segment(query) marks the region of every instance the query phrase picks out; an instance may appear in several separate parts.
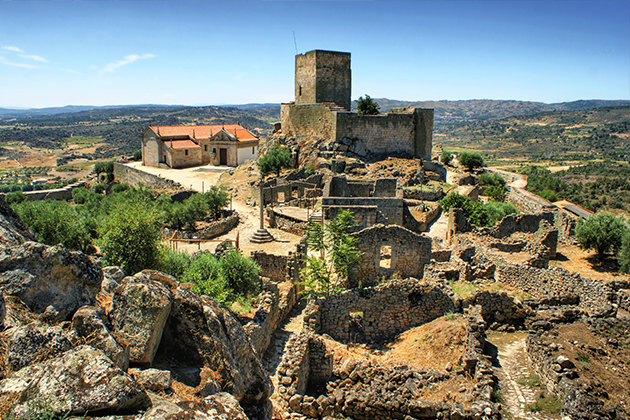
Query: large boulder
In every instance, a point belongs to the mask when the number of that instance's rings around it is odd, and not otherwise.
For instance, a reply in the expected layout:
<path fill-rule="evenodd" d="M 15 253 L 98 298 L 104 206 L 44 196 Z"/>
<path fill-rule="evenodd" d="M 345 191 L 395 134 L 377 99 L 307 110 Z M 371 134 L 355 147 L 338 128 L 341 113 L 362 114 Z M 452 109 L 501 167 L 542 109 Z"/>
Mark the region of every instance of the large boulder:
<path fill-rule="evenodd" d="M 124 371 L 127 371 L 129 364 L 129 351 L 128 347 L 121 346 L 111 335 L 105 323 L 104 317 L 106 318 L 103 308 L 98 308 L 86 306 L 77 310 L 72 320 L 72 325 L 78 337 L 84 339 L 86 344 L 90 345 L 100 350 L 107 356 L 120 368 Z"/>
<path fill-rule="evenodd" d="M 12 246 L 21 244 L 27 241 L 35 241 L 36 239 L 34 235 L 13 210 L 9 206 L 4 199 L 4 195 L 0 194 L 0 246 Z"/>
<path fill-rule="evenodd" d="M 177 420 L 181 419 L 210 420 L 248 420 L 248 418 L 236 399 L 232 395 L 225 393 L 218 393 L 198 401 L 188 401 L 176 403 L 165 401 L 155 406 L 144 414 L 141 420 Z"/>
<path fill-rule="evenodd" d="M 6 344 L 1 349 L 1 355 L 6 365 L 7 371 L 17 371 L 31 364 L 40 362 L 63 353 L 71 349 L 77 341 L 72 337 L 68 331 L 63 329 L 62 326 L 49 326 L 37 321 L 24 326 L 21 326 L 9 329 L 0 334 L 0 341 Z"/>
<path fill-rule="evenodd" d="M 29 307 L 31 311 L 40 315 L 42 319 L 51 322 L 55 322 L 68 319 L 79 307 L 92 304 L 100 286 L 103 277 L 101 268 L 87 256 L 80 252 L 69 252 L 61 246 L 52 247 L 34 242 L 26 242 L 22 244 L 8 247 L 0 247 L 0 287 L 6 295 L 16 296 Z"/>
<path fill-rule="evenodd" d="M 263 404 L 265 399 L 270 395 L 271 384 L 260 363 L 241 325 L 229 312 L 222 308 L 210 297 L 198 295 L 187 289 L 179 288 L 175 291 L 172 311 L 164 330 L 163 338 L 156 360 L 167 362 L 176 356 L 179 364 L 191 366 L 203 366 L 214 372 L 214 377 L 223 391 L 232 394 L 243 403 L 256 405 Z"/>
<path fill-rule="evenodd" d="M 129 376 L 112 363 L 102 352 L 90 346 L 80 346 L 46 362 L 31 365 L 15 373 L 8 378 L 0 382 L 0 401 L 13 401 L 17 402 L 13 409 L 13 414 L 16 419 L 28 419 L 33 406 L 44 404 L 48 410 L 58 415 L 69 413 L 73 415 L 81 415 L 87 412 L 91 415 L 95 415 L 120 412 L 125 413 L 148 409 L 150 400 L 145 391 Z"/>
<path fill-rule="evenodd" d="M 159 281 L 152 280 L 150 276 L 128 276 L 123 279 L 113 295 L 111 309 L 109 313 L 109 318 L 111 326 L 111 332 L 118 342 L 127 344 L 129 348 L 130 361 L 136 363 L 151 364 L 159 345 L 162 336 L 162 332 L 170 312 L 173 298 L 171 291 Z"/>

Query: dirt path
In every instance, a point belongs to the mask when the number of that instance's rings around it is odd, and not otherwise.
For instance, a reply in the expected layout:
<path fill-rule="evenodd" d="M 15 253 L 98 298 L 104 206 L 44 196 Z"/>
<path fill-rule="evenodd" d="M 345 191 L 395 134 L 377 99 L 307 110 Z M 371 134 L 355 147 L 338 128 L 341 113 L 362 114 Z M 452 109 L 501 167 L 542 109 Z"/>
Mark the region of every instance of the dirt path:
<path fill-rule="evenodd" d="M 535 373 L 530 366 L 525 348 L 525 342 L 526 336 L 522 333 L 515 334 L 505 334 L 497 338 L 498 358 L 498 365 L 494 366 L 495 374 L 499 380 L 499 384 L 501 391 L 503 410 L 508 412 L 513 419 L 536 420 L 557 419 L 540 413 L 534 413 L 526 411 L 525 406 L 536 402 L 540 389 L 524 385 L 518 383 L 519 379 L 532 378 Z M 488 340 L 493 340 L 490 336 Z"/>
<path fill-rule="evenodd" d="M 277 328 L 272 337 L 272 341 L 263 357 L 263 366 L 271 378 L 274 388 L 277 389 L 278 385 L 278 380 L 277 369 L 282 359 L 285 349 L 286 344 L 291 337 L 300 333 L 302 329 L 303 319 L 303 312 L 306 306 L 306 300 L 300 300 L 294 307 L 282 324 Z"/>

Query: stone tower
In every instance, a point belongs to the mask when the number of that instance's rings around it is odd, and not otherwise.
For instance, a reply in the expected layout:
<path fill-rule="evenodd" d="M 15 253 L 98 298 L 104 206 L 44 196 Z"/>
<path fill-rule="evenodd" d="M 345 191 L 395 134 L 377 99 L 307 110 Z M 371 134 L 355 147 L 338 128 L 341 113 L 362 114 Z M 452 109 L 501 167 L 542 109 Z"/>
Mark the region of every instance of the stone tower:
<path fill-rule="evenodd" d="M 295 104 L 298 105 L 331 102 L 349 111 L 351 110 L 351 82 L 350 53 L 320 50 L 315 50 L 295 56 Z"/>

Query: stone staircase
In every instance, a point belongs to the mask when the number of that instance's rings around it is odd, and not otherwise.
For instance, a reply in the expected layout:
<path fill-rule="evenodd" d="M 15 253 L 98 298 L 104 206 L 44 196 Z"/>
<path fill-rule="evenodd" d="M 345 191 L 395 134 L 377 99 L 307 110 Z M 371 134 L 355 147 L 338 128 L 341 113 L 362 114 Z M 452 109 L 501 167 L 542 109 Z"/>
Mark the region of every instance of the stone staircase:
<path fill-rule="evenodd" d="M 333 102 L 323 102 L 321 103 L 328 107 L 330 111 L 335 112 L 349 112 L 346 109 L 338 105 Z"/>

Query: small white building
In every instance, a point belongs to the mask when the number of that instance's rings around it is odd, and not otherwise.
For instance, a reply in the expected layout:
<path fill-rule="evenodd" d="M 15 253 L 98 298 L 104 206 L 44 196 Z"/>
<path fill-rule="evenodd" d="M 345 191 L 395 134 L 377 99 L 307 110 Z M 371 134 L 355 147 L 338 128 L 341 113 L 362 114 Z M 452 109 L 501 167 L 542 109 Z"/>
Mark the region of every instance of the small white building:
<path fill-rule="evenodd" d="M 143 164 L 147 166 L 177 168 L 205 165 L 210 164 L 217 165 L 238 166 L 247 160 L 256 158 L 258 153 L 259 141 L 258 137 L 238 124 L 223 125 L 169 126 L 149 126 L 142 133 L 141 145 Z"/>

